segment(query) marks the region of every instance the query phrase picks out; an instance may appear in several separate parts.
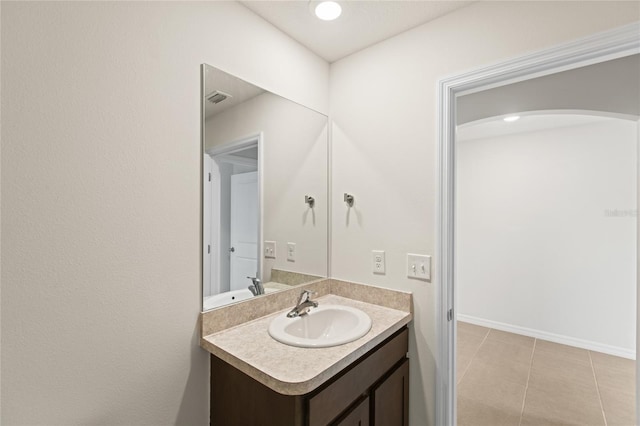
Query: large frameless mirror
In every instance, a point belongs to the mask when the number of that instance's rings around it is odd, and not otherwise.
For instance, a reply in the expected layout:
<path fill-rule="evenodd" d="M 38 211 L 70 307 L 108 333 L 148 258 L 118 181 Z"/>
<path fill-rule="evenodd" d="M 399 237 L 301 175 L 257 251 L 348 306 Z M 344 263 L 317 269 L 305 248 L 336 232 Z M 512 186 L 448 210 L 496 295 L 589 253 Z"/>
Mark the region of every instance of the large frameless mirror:
<path fill-rule="evenodd" d="M 203 174 L 202 212 L 203 248 L 203 311 L 306 283 L 327 276 L 328 260 L 328 121 L 326 116 L 206 64 L 201 67 Z"/>

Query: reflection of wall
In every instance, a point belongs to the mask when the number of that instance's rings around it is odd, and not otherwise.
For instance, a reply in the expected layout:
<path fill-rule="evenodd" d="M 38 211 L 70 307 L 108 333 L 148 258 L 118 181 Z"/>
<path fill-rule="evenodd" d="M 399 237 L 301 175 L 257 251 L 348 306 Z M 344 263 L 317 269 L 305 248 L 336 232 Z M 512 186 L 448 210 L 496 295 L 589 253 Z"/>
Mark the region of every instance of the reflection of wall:
<path fill-rule="evenodd" d="M 1 328 L 2 425 L 208 425 L 208 354 L 198 346 L 197 321 L 200 308 L 200 186 L 199 65 L 205 61 L 291 98 L 326 111 L 328 64 L 236 2 L 2 2 L 2 189 L 2 315 Z"/>
<path fill-rule="evenodd" d="M 408 279 L 405 272 L 407 252 L 433 254 L 435 245 L 437 105 L 437 80 L 450 76 L 640 19 L 637 3 L 625 2 L 478 2 L 333 63 L 331 67 L 330 90 L 332 129 L 332 226 L 331 277 L 413 291 L 415 315 L 410 343 L 411 370 L 410 425 L 435 424 L 435 357 L 440 349 L 436 342 L 437 270 L 432 284 Z M 386 249 L 387 275 L 371 274 L 371 249 Z M 350 224 L 346 223 L 346 207 L 339 197 L 344 192 L 354 193 L 359 216 L 352 214 Z"/>
<path fill-rule="evenodd" d="M 611 119 L 592 124 L 467 141 L 458 144 L 457 217 L 457 273 L 458 314 L 476 321 L 498 322 L 510 327 L 530 329 L 542 338 L 562 338 L 566 344 L 590 343 L 593 349 L 612 350 L 632 356 L 635 352 L 636 247 L 636 217 L 632 214 L 636 207 L 636 122 Z M 616 210 L 630 215 L 615 218 Z"/>
<path fill-rule="evenodd" d="M 270 281 L 270 268 L 275 268 L 325 277 L 327 273 L 327 150 L 326 117 L 316 112 L 270 93 L 265 93 L 207 120 L 205 130 L 207 148 L 262 132 L 264 139 L 264 240 L 277 242 L 277 259 L 264 259 L 263 280 Z M 296 243 L 296 262 L 289 262 L 286 258 L 287 242 Z M 316 197 L 315 207 L 312 211 L 303 201 L 306 194 Z"/>

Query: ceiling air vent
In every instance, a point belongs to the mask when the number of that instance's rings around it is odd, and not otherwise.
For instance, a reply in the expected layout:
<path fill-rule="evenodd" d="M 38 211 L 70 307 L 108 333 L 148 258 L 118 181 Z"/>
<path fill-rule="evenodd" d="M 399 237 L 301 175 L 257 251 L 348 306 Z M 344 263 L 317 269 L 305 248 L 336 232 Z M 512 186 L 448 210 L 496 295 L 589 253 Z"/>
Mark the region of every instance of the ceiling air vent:
<path fill-rule="evenodd" d="M 228 98 L 232 98 L 232 95 L 219 91 L 215 91 L 207 97 L 207 101 L 213 103 L 213 104 L 217 104 L 223 101 Z"/>

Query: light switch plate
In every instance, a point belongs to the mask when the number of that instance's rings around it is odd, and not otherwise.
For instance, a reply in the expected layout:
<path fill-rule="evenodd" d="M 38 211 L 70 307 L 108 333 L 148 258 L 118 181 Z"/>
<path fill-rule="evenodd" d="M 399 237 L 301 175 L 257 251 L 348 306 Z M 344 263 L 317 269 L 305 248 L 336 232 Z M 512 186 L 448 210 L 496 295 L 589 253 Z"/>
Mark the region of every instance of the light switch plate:
<path fill-rule="evenodd" d="M 413 254 L 409 253 L 407 256 L 407 277 L 412 278 L 429 281 L 431 280 L 431 256 L 425 255 Z"/>
<path fill-rule="evenodd" d="M 287 261 L 295 262 L 296 258 L 296 244 L 294 243 L 289 242 L 288 244 L 287 242 Z"/>
<path fill-rule="evenodd" d="M 372 250 L 372 272 L 375 274 L 385 274 L 386 270 L 385 253 L 384 251 L 376 250 Z"/>
<path fill-rule="evenodd" d="M 264 257 L 267 258 L 271 258 L 275 259 L 276 257 L 276 242 L 274 241 L 265 241 L 264 244 Z"/>

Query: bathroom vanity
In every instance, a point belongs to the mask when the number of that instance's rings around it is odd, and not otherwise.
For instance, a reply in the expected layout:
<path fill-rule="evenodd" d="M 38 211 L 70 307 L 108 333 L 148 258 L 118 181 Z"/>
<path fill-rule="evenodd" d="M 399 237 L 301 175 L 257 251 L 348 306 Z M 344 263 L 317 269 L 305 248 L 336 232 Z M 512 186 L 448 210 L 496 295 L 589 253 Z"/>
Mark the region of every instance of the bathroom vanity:
<path fill-rule="evenodd" d="M 329 425 L 408 425 L 408 411 L 409 361 L 406 356 L 408 349 L 408 331 L 405 327 L 337 374 L 315 390 L 304 395 L 283 395 L 247 375 L 214 355 L 211 356 L 211 425 L 263 425 L 318 426 Z M 307 349 L 311 352 L 307 361 L 311 364 L 314 360 L 314 352 L 323 349 Z"/>
<path fill-rule="evenodd" d="M 326 279 L 303 287 L 318 292 L 317 300 L 320 305 L 345 305 L 364 311 L 372 320 L 371 330 L 364 336 L 346 344 L 324 348 L 303 348 L 283 344 L 272 338 L 266 330 L 275 317 L 283 315 L 294 305 L 302 289 L 296 288 L 201 314 L 202 333 L 201 346 L 211 353 L 211 425 L 231 426 L 272 425 L 295 426 L 347 425 L 408 425 L 409 360 L 407 356 L 408 346 L 408 324 L 411 320 L 411 294 L 352 283 Z"/>

